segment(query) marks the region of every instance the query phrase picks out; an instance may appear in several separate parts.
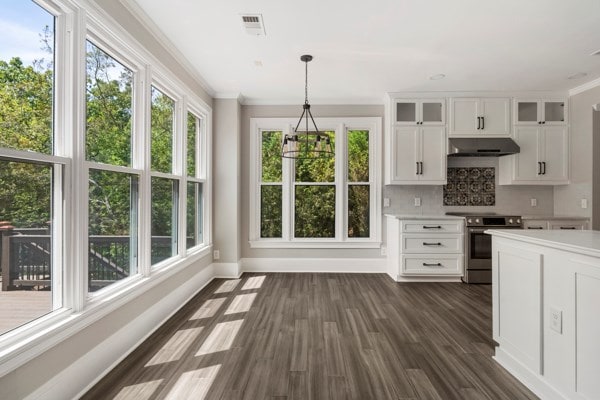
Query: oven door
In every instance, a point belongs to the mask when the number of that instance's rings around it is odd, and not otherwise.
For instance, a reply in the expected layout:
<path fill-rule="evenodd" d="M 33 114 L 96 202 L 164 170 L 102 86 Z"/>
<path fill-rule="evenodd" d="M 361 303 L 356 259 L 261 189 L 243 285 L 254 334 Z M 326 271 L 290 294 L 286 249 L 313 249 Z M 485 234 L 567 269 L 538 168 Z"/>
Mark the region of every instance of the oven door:
<path fill-rule="evenodd" d="M 467 228 L 466 258 L 467 256 L 466 268 L 470 270 L 475 269 L 491 269 L 492 245 L 492 236 L 484 233 L 488 228 Z"/>

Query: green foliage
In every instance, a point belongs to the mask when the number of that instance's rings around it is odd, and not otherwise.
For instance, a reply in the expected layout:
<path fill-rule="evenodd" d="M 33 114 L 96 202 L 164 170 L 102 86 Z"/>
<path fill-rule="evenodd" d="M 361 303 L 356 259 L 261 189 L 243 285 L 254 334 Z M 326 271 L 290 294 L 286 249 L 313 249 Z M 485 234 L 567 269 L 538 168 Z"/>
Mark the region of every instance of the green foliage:
<path fill-rule="evenodd" d="M 53 73 L 51 69 L 40 71 L 35 70 L 32 66 L 25 66 L 19 58 L 13 58 L 8 62 L 0 61 L 0 146 L 14 149 L 27 150 L 48 154 L 52 153 L 52 87 Z"/>
<path fill-rule="evenodd" d="M 89 235 L 129 235 L 130 230 L 131 214 L 136 212 L 137 209 L 131 210 L 132 203 L 131 199 L 137 192 L 137 177 L 133 175 L 99 170 L 90 169 L 89 174 Z"/>
<path fill-rule="evenodd" d="M 335 157 L 326 157 L 321 154 L 317 153 L 312 158 L 295 160 L 295 178 L 296 182 L 335 182 Z M 330 136 L 332 149 L 335 145 L 335 132 L 327 131 L 326 133 Z"/>
<path fill-rule="evenodd" d="M 261 178 L 262 182 L 281 182 L 282 178 L 282 165 L 281 150 L 283 135 L 281 131 L 262 131 L 262 171 Z"/>
<path fill-rule="evenodd" d="M 90 42 L 87 42 L 87 48 L 86 67 L 87 71 L 86 82 L 86 156 L 88 160 L 114 165 L 131 166 L 132 90 L 133 73 Z"/>
<path fill-rule="evenodd" d="M 198 139 L 198 126 L 200 122 L 198 118 L 191 113 L 187 113 L 187 174 L 192 177 L 196 176 L 196 142 Z"/>
<path fill-rule="evenodd" d="M 282 185 L 261 185 L 261 237 L 266 238 L 278 238 L 282 237 Z"/>
<path fill-rule="evenodd" d="M 155 171 L 168 173 L 172 172 L 173 135 L 174 111 L 175 104 L 173 100 L 154 87 L 152 87 L 151 94 L 152 99 L 151 108 L 151 169 Z"/>
<path fill-rule="evenodd" d="M 294 236 L 298 238 L 331 238 L 335 237 L 335 186 L 307 186 L 299 185 L 295 187 L 295 223 Z"/>

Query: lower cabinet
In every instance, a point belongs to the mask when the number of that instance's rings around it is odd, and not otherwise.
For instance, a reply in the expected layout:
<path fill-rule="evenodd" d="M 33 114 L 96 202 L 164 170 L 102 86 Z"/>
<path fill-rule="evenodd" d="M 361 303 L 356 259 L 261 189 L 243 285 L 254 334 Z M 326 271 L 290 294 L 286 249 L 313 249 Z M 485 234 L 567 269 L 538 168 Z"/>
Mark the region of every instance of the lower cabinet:
<path fill-rule="evenodd" d="M 395 281 L 459 281 L 463 274 L 464 266 L 464 219 L 456 219 L 437 220 L 433 219 L 406 219 L 391 215 L 387 215 L 388 256 L 388 273 Z"/>
<path fill-rule="evenodd" d="M 544 230 L 548 229 L 553 230 L 583 230 L 588 229 L 588 219 L 576 219 L 570 220 L 562 219 L 547 219 L 543 220 L 535 219 L 529 219 L 523 218 L 523 228 L 529 230 Z"/>

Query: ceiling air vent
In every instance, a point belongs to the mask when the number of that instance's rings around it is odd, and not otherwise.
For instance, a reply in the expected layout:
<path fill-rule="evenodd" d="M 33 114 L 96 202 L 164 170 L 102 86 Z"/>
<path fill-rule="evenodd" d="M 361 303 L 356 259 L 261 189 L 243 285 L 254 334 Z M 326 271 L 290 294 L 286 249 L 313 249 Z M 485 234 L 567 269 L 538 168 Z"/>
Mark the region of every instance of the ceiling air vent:
<path fill-rule="evenodd" d="M 264 27 L 262 16 L 261 14 L 245 14 L 241 16 L 243 23 L 245 29 L 248 34 L 256 36 L 265 36 L 266 34 Z"/>

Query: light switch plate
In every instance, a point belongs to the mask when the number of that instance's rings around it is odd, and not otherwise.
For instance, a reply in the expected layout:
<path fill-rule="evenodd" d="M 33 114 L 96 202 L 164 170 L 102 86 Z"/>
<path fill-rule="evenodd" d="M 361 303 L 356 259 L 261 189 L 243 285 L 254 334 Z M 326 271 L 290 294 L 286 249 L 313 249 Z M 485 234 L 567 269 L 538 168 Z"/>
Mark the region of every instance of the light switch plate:
<path fill-rule="evenodd" d="M 384 198 L 383 202 L 383 206 L 386 207 L 390 207 L 390 198 Z"/>
<path fill-rule="evenodd" d="M 581 199 L 581 208 L 583 209 L 587 209 L 588 205 L 588 203 L 587 199 Z"/>
<path fill-rule="evenodd" d="M 555 308 L 551 307 L 550 310 L 550 329 L 554 330 L 560 334 L 562 334 L 562 311 L 559 310 Z"/>
<path fill-rule="evenodd" d="M 537 200 L 538 199 L 534 198 L 529 199 L 531 200 L 531 207 L 537 207 Z"/>
<path fill-rule="evenodd" d="M 419 197 L 415 197 L 414 200 L 414 206 L 419 207 L 421 206 L 421 198 Z"/>

